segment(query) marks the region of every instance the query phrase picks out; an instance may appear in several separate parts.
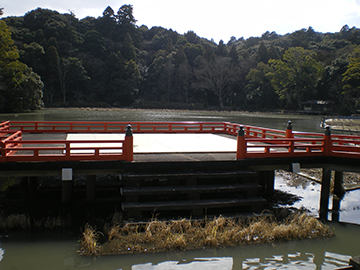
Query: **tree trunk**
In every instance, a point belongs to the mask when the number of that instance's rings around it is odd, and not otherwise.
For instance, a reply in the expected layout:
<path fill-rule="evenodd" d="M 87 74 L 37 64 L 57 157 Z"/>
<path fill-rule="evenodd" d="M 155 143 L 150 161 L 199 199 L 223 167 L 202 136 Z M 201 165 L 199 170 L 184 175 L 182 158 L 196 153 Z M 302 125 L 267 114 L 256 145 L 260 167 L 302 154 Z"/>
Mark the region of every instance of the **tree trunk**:
<path fill-rule="evenodd" d="M 219 104 L 221 109 L 224 109 L 223 99 L 221 95 L 219 95 Z"/>

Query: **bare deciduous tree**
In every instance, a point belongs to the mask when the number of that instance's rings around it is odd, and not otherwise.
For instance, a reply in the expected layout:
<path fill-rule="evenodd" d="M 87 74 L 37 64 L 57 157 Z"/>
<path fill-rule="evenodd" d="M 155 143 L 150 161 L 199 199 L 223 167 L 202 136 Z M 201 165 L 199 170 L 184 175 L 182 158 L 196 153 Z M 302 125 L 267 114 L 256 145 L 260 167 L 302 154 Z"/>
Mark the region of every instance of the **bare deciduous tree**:
<path fill-rule="evenodd" d="M 227 96 L 231 93 L 231 88 L 232 84 L 236 81 L 237 77 L 236 68 L 231 65 L 231 58 L 225 57 L 213 56 L 209 61 L 201 57 L 199 68 L 196 72 L 196 76 L 198 80 L 198 86 L 210 91 L 215 94 L 218 98 L 220 107 L 223 109 L 224 107 L 224 101 Z"/>

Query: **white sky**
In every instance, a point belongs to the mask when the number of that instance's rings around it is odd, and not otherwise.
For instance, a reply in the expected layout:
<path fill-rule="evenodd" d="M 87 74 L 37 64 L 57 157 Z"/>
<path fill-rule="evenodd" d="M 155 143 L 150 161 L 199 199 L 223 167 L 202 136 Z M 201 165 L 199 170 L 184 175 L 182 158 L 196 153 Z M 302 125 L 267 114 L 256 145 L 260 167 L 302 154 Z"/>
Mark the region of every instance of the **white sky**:
<path fill-rule="evenodd" d="M 345 23 L 350 27 L 360 28 L 360 0 L 237 0 L 183 0 L 179 1 L 169 0 L 109 0 L 105 1 L 93 0 L 1 0 L 0 6 L 4 8 L 4 16 L 22 16 L 27 12 L 38 7 L 56 10 L 61 13 L 68 13 L 71 9 L 79 19 L 89 16 L 100 17 L 107 6 L 111 6 L 116 13 L 123 4 L 132 4 L 135 18 L 139 26 L 143 24 L 149 27 L 159 26 L 176 31 L 181 35 L 190 30 L 194 31 L 197 35 L 218 42 L 221 38 L 226 44 L 231 36 L 247 38 L 251 36 L 257 37 L 268 31 L 274 31 L 279 34 L 284 34 L 312 26 L 315 31 L 322 32 L 338 32 Z"/>

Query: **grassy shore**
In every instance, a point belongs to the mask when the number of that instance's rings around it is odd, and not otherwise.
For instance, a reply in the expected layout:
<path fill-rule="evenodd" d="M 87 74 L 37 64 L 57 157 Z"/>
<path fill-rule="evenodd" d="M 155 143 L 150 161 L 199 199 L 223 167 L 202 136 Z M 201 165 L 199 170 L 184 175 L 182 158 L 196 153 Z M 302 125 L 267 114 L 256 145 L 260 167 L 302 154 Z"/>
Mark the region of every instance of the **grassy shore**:
<path fill-rule="evenodd" d="M 146 223 L 131 223 L 115 224 L 103 232 L 98 231 L 94 226 L 86 225 L 81 242 L 81 247 L 79 251 L 80 255 L 93 256 L 136 253 L 149 253 L 162 252 L 170 250 L 184 250 L 203 249 L 217 247 L 226 247 L 250 244 L 265 243 L 323 237 L 329 237 L 334 235 L 334 231 L 314 217 L 304 213 L 298 213 L 292 215 L 285 219 L 280 221 L 275 218 L 271 215 L 265 215 L 246 219 L 228 218 L 220 216 L 210 220 L 206 219 L 198 220 L 183 219 L 179 220 L 163 221 L 155 219 Z M 107 241 L 101 244 L 99 238 L 105 237 Z"/>

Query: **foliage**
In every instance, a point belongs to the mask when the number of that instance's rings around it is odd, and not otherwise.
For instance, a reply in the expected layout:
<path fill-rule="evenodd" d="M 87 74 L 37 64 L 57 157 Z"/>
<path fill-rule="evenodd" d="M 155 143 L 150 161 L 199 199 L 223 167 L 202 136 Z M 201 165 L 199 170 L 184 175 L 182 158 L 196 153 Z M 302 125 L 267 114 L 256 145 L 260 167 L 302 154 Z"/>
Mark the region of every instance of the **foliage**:
<path fill-rule="evenodd" d="M 19 49 L 11 49 L 14 45 L 7 45 L 7 61 L 21 61 L 31 68 L 42 79 L 45 106 L 92 106 L 106 103 L 111 106 L 130 106 L 138 104 L 162 104 L 167 107 L 198 104 L 204 108 L 273 110 L 282 109 L 293 109 L 302 110 L 301 103 L 310 99 L 329 100 L 333 102 L 335 109 L 342 113 L 355 113 L 358 108 L 358 99 L 356 79 L 356 58 L 353 47 L 360 44 L 360 29 L 343 26 L 338 33 L 317 33 L 311 26 L 282 36 L 267 30 L 261 37 L 239 38 L 231 37 L 228 43 L 220 40 L 219 44 L 200 37 L 193 30 L 181 35 L 173 30 L 160 27 L 137 26 L 132 5 L 124 5 L 116 10 L 108 6 L 99 18 L 88 17 L 78 20 L 73 13 L 61 14 L 56 11 L 39 8 L 27 12 L 24 16 L 2 18 L 11 31 L 12 38 Z M 1 74 L 0 90 L 7 84 L 6 75 L 2 69 Z M 0 104 L 8 104 L 2 91 Z M 9 31 L 4 37 L 4 44 L 9 44 Z M 17 66 L 18 70 L 27 70 L 23 67 Z M 13 109 L 1 107 L 1 111 Z"/>
<path fill-rule="evenodd" d="M 248 91 L 247 95 L 247 99 L 249 103 L 253 104 L 252 106 L 258 110 L 269 109 L 273 109 L 279 106 L 277 97 L 274 89 L 271 85 L 271 83 L 267 75 L 271 70 L 268 64 L 262 63 L 264 62 L 259 62 L 256 68 L 251 69 L 246 77 L 248 81 L 246 87 Z"/>
<path fill-rule="evenodd" d="M 317 84 L 321 77 L 322 65 L 314 59 L 315 53 L 304 49 L 303 47 L 294 47 L 284 51 L 283 60 L 278 60 L 272 59 L 268 61 L 272 70 L 268 74 L 269 79 L 270 77 L 271 85 L 279 96 L 280 100 L 285 100 L 288 107 L 291 107 L 294 103 L 298 105 L 298 109 L 301 109 L 301 104 L 304 100 L 305 96 L 310 97 L 316 90 Z"/>
<path fill-rule="evenodd" d="M 354 50 L 353 55 L 350 59 L 346 71 L 344 72 L 342 82 L 344 83 L 343 90 L 342 94 L 347 97 L 349 108 L 355 114 L 360 108 L 360 47 L 356 46 Z"/>
<path fill-rule="evenodd" d="M 25 64 L 17 60 L 19 57 L 19 53 L 11 38 L 9 29 L 4 21 L 0 21 L 0 38 L 1 36 L 0 52 L 0 112 L 10 112 L 34 110 L 39 109 L 42 105 L 42 92 L 43 84 L 39 76 L 35 73 Z"/>

